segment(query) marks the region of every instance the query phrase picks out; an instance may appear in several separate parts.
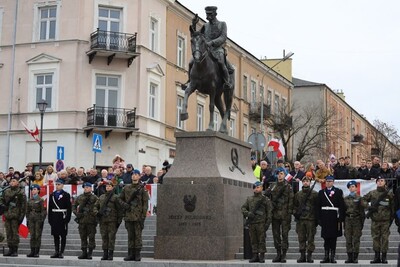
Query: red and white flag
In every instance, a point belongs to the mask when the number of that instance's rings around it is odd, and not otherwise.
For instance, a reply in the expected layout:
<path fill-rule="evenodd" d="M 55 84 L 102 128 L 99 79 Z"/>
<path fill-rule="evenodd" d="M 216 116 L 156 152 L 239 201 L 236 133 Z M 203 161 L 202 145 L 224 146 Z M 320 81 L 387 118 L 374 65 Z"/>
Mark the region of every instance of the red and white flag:
<path fill-rule="evenodd" d="M 24 238 L 27 238 L 29 233 L 29 230 L 27 226 L 27 221 L 26 216 L 25 216 L 22 222 L 19 227 L 19 235 Z"/>
<path fill-rule="evenodd" d="M 29 134 L 33 137 L 36 142 L 40 143 L 39 138 L 39 130 L 36 124 L 36 120 L 35 123 L 35 127 L 37 127 L 33 130 L 29 130 L 27 126 L 21 121 L 21 122 L 28 134 Z"/>
<path fill-rule="evenodd" d="M 277 152 L 277 157 L 280 158 L 284 157 L 285 155 L 285 149 L 283 145 L 282 140 L 276 139 L 271 139 L 268 144 L 268 146 L 272 146 L 273 147 L 273 151 Z"/>
<path fill-rule="evenodd" d="M 288 173 L 285 178 L 286 181 L 289 182 L 293 179 L 293 176 L 289 173 Z"/>

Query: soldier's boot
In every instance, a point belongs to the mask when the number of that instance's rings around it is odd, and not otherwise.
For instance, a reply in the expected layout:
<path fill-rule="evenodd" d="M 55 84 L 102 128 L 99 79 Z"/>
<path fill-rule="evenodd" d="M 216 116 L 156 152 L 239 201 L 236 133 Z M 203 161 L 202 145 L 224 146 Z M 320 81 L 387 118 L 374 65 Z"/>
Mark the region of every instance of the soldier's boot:
<path fill-rule="evenodd" d="M 379 251 L 375 251 L 375 255 L 374 260 L 370 261 L 371 264 L 381 263 L 380 254 L 380 252 Z"/>
<path fill-rule="evenodd" d="M 102 260 L 108 260 L 108 250 L 106 249 L 103 250 L 103 255 L 101 259 Z"/>
<path fill-rule="evenodd" d="M 31 248 L 31 252 L 25 256 L 29 257 L 34 257 L 35 252 L 35 248 Z"/>
<path fill-rule="evenodd" d="M 281 250 L 279 249 L 278 248 L 277 253 L 276 257 L 271 261 L 274 262 L 281 262 L 281 258 L 282 254 L 281 256 Z"/>
<path fill-rule="evenodd" d="M 91 260 L 92 259 L 93 249 L 94 248 L 89 248 L 87 255 L 87 259 Z"/>
<path fill-rule="evenodd" d="M 331 252 L 330 263 L 337 263 L 336 259 L 335 258 L 335 254 L 336 250 L 334 249 L 332 249 Z"/>
<path fill-rule="evenodd" d="M 133 249 L 128 249 L 128 256 L 126 257 L 124 257 L 124 261 L 133 261 L 135 259 L 133 253 Z"/>
<path fill-rule="evenodd" d="M 85 248 L 81 248 L 82 252 L 80 256 L 78 256 L 78 259 L 87 259 L 88 254 L 87 253 L 87 249 Z"/>
<path fill-rule="evenodd" d="M 58 258 L 62 258 L 60 259 L 64 258 L 63 254 L 65 250 L 66 242 L 65 238 L 64 240 L 63 238 L 61 241 L 61 248 L 59 253 Z"/>
<path fill-rule="evenodd" d="M 260 253 L 259 258 L 259 262 L 261 263 L 265 263 L 265 253 Z"/>
<path fill-rule="evenodd" d="M 310 251 L 307 251 L 307 259 L 306 259 L 308 263 L 313 263 L 314 261 L 312 257 L 312 253 L 314 252 Z"/>
<path fill-rule="evenodd" d="M 298 263 L 302 263 L 306 262 L 306 259 L 305 250 L 301 250 L 300 253 L 300 258 L 298 259 L 297 260 Z"/>
<path fill-rule="evenodd" d="M 113 259 L 113 253 L 114 251 L 113 250 L 109 250 L 108 253 L 108 260 L 112 261 Z"/>
<path fill-rule="evenodd" d="M 18 255 L 18 247 L 16 246 L 14 246 L 12 252 L 13 253 L 9 256 L 13 257 L 17 257 Z"/>
<path fill-rule="evenodd" d="M 3 256 L 11 256 L 13 253 L 13 246 L 9 246 L 9 249 L 7 253 L 3 254 Z"/>
<path fill-rule="evenodd" d="M 54 254 L 49 257 L 52 258 L 58 258 L 59 256 L 59 251 L 60 250 L 56 249 Z"/>
<path fill-rule="evenodd" d="M 39 254 L 40 248 L 38 247 L 34 249 L 34 253 L 33 257 L 38 258 L 39 256 Z"/>
<path fill-rule="evenodd" d="M 329 249 L 325 249 L 325 255 L 323 260 L 319 262 L 322 263 L 329 263 L 330 262 L 329 253 Z"/>
<path fill-rule="evenodd" d="M 388 264 L 387 257 L 387 253 L 386 252 L 382 252 L 381 261 L 382 264 Z"/>
<path fill-rule="evenodd" d="M 134 261 L 141 261 L 141 250 L 139 249 L 135 249 L 134 252 Z"/>
<path fill-rule="evenodd" d="M 358 263 L 358 257 L 359 253 L 358 252 L 354 252 L 353 255 L 353 263 Z"/>
<path fill-rule="evenodd" d="M 351 252 L 346 254 L 348 255 L 348 257 L 346 261 L 344 262 L 347 263 L 353 263 L 354 262 L 353 257 L 353 253 Z"/>
<path fill-rule="evenodd" d="M 257 253 L 253 253 L 253 255 L 251 259 L 248 261 L 251 263 L 259 262 L 259 254 Z"/>
<path fill-rule="evenodd" d="M 52 256 L 49 257 L 52 258 L 57 258 L 59 257 L 60 243 L 59 239 L 55 236 L 54 236 L 55 252 Z"/>
<path fill-rule="evenodd" d="M 283 251 L 282 249 L 281 261 L 279 262 L 283 263 L 286 263 L 286 255 L 287 251 L 285 248 Z"/>

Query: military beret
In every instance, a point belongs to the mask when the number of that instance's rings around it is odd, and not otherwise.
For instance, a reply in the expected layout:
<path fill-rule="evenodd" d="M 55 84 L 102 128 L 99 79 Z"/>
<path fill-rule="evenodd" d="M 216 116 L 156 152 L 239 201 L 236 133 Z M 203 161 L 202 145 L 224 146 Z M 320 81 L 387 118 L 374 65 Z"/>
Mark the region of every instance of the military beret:
<path fill-rule="evenodd" d="M 258 181 L 253 184 L 253 189 L 259 186 L 262 186 L 264 184 L 262 182 Z"/>
<path fill-rule="evenodd" d="M 213 12 L 217 10 L 217 7 L 215 6 L 207 6 L 206 8 L 205 6 L 205 10 L 208 14 L 208 12 Z"/>
<path fill-rule="evenodd" d="M 86 182 L 82 184 L 83 189 L 85 187 L 92 187 L 92 184 L 90 182 Z"/>
<path fill-rule="evenodd" d="M 132 174 L 139 174 L 140 176 L 141 172 L 137 169 L 134 169 Z"/>
<path fill-rule="evenodd" d="M 61 179 L 57 179 L 55 183 L 58 184 L 65 184 L 65 180 Z"/>
<path fill-rule="evenodd" d="M 278 173 L 282 172 L 286 174 L 287 172 L 287 170 L 285 168 L 281 167 L 280 167 L 276 169 L 276 173 Z"/>
<path fill-rule="evenodd" d="M 377 184 L 378 180 L 382 179 L 385 180 L 386 183 L 386 181 L 385 178 L 381 177 L 382 176 L 378 176 L 375 181 Z"/>
<path fill-rule="evenodd" d="M 33 185 L 32 184 L 30 188 L 32 191 L 35 187 L 37 190 L 40 190 L 40 186 L 38 184 L 34 184 Z"/>
<path fill-rule="evenodd" d="M 351 185 L 355 185 L 357 188 L 357 182 L 353 180 L 351 182 L 350 180 L 347 184 L 347 188 L 350 188 Z"/>
<path fill-rule="evenodd" d="M 330 180 L 334 181 L 335 180 L 334 176 L 330 175 L 329 175 L 325 177 L 326 180 Z"/>

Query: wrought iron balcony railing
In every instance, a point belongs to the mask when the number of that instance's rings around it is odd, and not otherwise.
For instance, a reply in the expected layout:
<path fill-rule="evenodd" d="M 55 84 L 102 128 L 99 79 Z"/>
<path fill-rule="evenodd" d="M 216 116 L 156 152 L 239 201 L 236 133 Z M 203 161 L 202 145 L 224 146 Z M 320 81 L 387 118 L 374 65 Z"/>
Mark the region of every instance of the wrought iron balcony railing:
<path fill-rule="evenodd" d="M 249 115 L 250 119 L 259 122 L 261 122 L 261 103 L 251 103 L 250 106 Z M 268 118 L 271 114 L 271 109 L 270 105 L 264 104 L 263 111 L 263 118 L 264 120 Z"/>
<path fill-rule="evenodd" d="M 105 50 L 116 51 L 136 53 L 136 45 L 137 33 L 133 34 L 124 33 L 108 31 L 105 31 L 97 29 L 97 31 L 93 32 L 90 37 L 91 43 L 91 49 L 101 49 Z"/>
<path fill-rule="evenodd" d="M 93 105 L 94 106 L 87 109 L 87 126 L 101 126 L 113 128 L 114 127 L 131 128 L 135 128 L 136 108 L 132 109 L 115 108 L 109 107 L 104 107 Z"/>

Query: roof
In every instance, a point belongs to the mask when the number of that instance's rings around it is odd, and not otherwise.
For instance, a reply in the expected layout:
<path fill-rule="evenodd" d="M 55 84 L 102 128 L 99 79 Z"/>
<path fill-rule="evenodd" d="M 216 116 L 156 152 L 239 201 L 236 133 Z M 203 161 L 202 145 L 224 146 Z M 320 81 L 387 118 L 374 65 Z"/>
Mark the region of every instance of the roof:
<path fill-rule="evenodd" d="M 323 85 L 327 86 L 323 83 L 320 83 L 308 81 L 300 79 L 293 77 L 292 82 L 294 85 L 294 87 L 298 87 L 311 86 L 325 86 Z"/>

